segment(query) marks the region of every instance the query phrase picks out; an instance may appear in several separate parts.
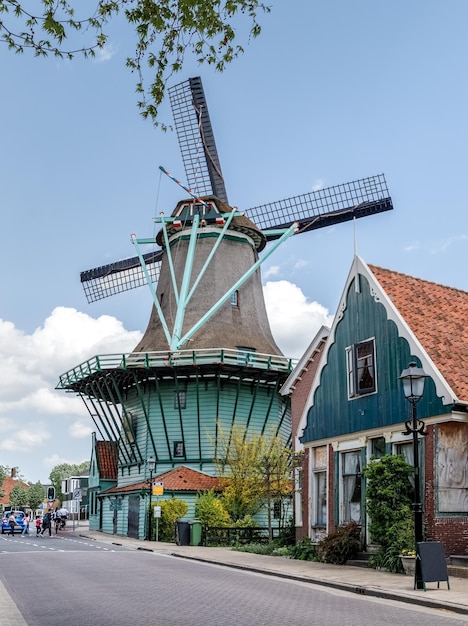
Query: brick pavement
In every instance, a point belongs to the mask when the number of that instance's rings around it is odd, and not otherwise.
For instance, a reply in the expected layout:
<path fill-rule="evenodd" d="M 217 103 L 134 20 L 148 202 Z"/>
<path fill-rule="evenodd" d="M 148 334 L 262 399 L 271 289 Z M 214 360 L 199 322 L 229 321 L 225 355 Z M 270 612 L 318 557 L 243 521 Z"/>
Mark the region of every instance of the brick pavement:
<path fill-rule="evenodd" d="M 188 559 L 217 564 L 239 569 L 243 569 L 339 589 L 359 594 L 405 602 L 427 607 L 448 610 L 468 615 L 468 578 L 449 577 L 450 591 L 446 582 L 436 583 L 428 583 L 426 591 L 413 589 L 413 577 L 383 572 L 368 568 L 349 566 L 339 566 L 322 563 L 295 560 L 282 557 L 266 556 L 234 551 L 229 548 L 194 546 L 180 546 L 170 543 L 143 541 L 115 535 L 107 535 L 98 531 L 92 531 L 82 526 L 77 532 L 85 537 L 141 550 L 149 550 Z"/>

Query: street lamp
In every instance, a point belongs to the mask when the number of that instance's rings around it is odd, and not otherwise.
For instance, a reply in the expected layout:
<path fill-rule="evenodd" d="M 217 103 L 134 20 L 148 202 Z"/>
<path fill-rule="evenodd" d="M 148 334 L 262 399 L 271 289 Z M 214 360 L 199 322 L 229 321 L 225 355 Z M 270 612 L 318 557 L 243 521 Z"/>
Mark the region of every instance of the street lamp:
<path fill-rule="evenodd" d="M 152 533 L 152 478 L 153 472 L 155 468 L 156 462 L 154 457 L 150 456 L 146 461 L 146 465 L 150 475 L 150 478 L 148 479 L 149 487 L 149 502 L 148 523 L 148 540 L 151 541 Z"/>
<path fill-rule="evenodd" d="M 402 380 L 405 398 L 411 403 L 412 413 L 411 419 L 405 422 L 406 429 L 404 434 L 412 434 L 413 440 L 414 491 L 413 509 L 414 513 L 414 526 L 415 548 L 418 543 L 423 541 L 424 536 L 423 529 L 423 511 L 421 499 L 418 435 L 426 435 L 424 428 L 424 422 L 418 419 L 416 405 L 423 395 L 425 380 L 428 376 L 421 367 L 420 369 L 415 362 L 411 362 L 408 368 L 403 371 L 399 378 Z M 421 567 L 419 557 L 416 560 L 414 589 L 423 589 L 424 585 L 422 579 Z"/>

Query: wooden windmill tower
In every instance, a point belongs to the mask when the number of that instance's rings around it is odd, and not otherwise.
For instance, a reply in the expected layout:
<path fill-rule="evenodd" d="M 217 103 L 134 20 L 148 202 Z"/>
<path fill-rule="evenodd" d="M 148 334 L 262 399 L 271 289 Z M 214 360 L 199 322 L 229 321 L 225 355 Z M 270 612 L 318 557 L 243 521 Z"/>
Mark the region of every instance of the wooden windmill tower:
<path fill-rule="evenodd" d="M 286 444 L 290 438 L 289 400 L 280 396 L 279 390 L 293 367 L 292 361 L 282 355 L 271 334 L 262 293 L 260 266 L 290 235 L 393 209 L 383 174 L 250 209 L 244 214 L 229 205 L 200 77 L 192 78 L 168 90 L 189 187 L 183 187 L 190 197 L 178 203 L 170 217 L 162 216 L 154 220 L 162 226 L 155 239 L 132 239 L 137 252 L 135 257 L 83 272 L 81 278 L 89 302 L 145 284 L 149 285 L 153 299 L 153 307 L 148 327 L 141 341 L 131 354 L 96 357 L 62 375 L 58 387 L 81 395 L 101 437 L 116 442 L 119 450 L 119 487 L 128 495 L 130 486 L 146 478 L 145 460 L 152 455 L 156 461 L 155 476 L 181 465 L 213 475 L 221 434 L 229 436 L 235 428 L 242 428 L 246 438 L 252 432 L 274 432 L 283 436 Z M 122 529 L 140 505 L 123 494 Z"/>

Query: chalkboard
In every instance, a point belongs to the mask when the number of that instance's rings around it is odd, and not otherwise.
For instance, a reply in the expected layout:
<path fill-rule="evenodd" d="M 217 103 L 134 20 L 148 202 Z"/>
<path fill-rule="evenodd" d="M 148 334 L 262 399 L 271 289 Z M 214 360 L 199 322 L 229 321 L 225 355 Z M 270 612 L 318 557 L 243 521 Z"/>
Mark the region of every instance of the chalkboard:
<path fill-rule="evenodd" d="M 450 589 L 447 567 L 443 544 L 440 542 L 417 542 L 417 554 L 420 560 L 421 573 L 425 591 L 427 582 L 437 582 L 439 587 L 440 581 L 447 582 L 448 589 Z"/>

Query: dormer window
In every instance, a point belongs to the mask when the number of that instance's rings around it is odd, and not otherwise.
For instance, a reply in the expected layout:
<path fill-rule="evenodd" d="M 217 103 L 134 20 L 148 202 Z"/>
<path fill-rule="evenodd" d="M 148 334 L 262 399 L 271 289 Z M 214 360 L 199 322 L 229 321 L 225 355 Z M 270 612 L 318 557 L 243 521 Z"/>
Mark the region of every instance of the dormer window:
<path fill-rule="evenodd" d="M 348 398 L 350 399 L 376 392 L 375 349 L 374 339 L 370 339 L 353 345 L 346 349 L 346 356 L 348 383 Z"/>

